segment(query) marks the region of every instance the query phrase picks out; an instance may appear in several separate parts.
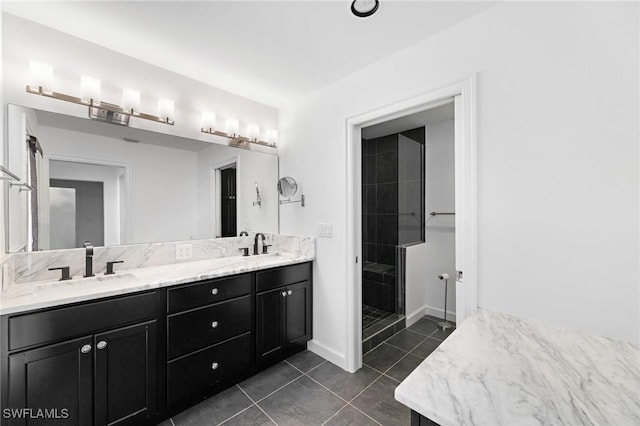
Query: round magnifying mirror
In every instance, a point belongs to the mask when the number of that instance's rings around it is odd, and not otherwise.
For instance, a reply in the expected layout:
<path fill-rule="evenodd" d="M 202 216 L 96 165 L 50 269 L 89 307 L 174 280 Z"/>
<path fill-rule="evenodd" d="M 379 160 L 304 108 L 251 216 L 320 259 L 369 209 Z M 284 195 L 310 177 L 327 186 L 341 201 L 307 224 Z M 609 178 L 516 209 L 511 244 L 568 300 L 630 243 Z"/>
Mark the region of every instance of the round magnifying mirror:
<path fill-rule="evenodd" d="M 289 198 L 296 194 L 298 188 L 297 183 L 294 178 L 290 177 L 284 177 L 279 180 L 277 186 L 279 194 L 284 197 Z"/>

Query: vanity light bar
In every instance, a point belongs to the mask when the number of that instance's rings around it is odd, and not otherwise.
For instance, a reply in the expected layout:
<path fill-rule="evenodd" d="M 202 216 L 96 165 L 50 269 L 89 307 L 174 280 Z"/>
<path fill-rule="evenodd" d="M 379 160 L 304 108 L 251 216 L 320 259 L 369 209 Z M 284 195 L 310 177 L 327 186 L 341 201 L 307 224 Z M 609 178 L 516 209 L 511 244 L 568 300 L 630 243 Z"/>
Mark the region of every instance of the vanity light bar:
<path fill-rule="evenodd" d="M 204 133 L 224 137 L 229 139 L 229 146 L 237 147 L 239 148 L 250 149 L 250 144 L 255 144 L 275 148 L 277 144 L 264 141 L 257 138 L 250 138 L 233 133 L 228 133 L 224 132 L 211 128 L 206 128 L 202 127 L 200 132 Z"/>
<path fill-rule="evenodd" d="M 126 110 L 120 106 L 103 102 L 94 102 L 93 98 L 86 101 L 81 98 L 57 92 L 45 92 L 40 85 L 36 90 L 27 84 L 26 89 L 28 93 L 39 95 L 64 101 L 87 106 L 90 108 L 99 108 L 118 114 L 139 118 L 170 125 L 174 125 L 174 121 L 169 117 L 162 117 L 135 111 L 134 109 Z"/>

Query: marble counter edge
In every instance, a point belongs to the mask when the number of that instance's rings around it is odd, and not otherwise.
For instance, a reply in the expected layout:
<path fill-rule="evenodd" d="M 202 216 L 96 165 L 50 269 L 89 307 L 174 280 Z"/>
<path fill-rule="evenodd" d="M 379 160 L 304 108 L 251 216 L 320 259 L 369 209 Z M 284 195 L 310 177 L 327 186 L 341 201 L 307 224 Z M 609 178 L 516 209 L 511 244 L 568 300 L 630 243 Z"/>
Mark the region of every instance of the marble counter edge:
<path fill-rule="evenodd" d="M 194 274 L 182 274 L 176 272 L 174 277 L 162 278 L 151 278 L 145 279 L 145 275 L 151 276 L 157 274 L 157 268 L 184 267 L 189 263 L 145 268 L 130 272 L 141 278 L 131 285 L 94 288 L 90 288 L 81 284 L 75 284 L 73 289 L 76 294 L 65 294 L 58 297 L 52 297 L 45 300 L 18 301 L 13 305 L 10 300 L 3 300 L 4 294 L 0 299 L 0 315 L 18 314 L 36 310 L 56 307 L 86 301 L 157 289 L 176 285 L 258 271 L 278 267 L 314 261 L 316 256 L 290 256 L 277 255 L 267 259 L 264 263 L 245 266 L 234 265 Z M 123 276 L 131 271 L 122 271 Z M 264 259 L 249 259 L 260 261 Z M 239 255 L 236 259 L 243 259 Z M 89 289 L 89 292 L 82 292 Z"/>

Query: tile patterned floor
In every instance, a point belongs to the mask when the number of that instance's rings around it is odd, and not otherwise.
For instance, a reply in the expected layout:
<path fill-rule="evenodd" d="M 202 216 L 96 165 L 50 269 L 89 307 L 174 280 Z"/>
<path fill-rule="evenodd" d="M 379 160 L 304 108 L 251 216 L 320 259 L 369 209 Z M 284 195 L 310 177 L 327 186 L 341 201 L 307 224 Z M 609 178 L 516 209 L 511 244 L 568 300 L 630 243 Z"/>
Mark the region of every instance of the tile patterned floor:
<path fill-rule="evenodd" d="M 309 351 L 302 352 L 212 397 L 164 422 L 161 426 L 240 425 L 246 426 L 273 425 L 374 425 L 393 426 L 410 425 L 410 410 L 395 400 L 393 394 L 397 385 L 448 336 L 450 332 L 441 332 L 437 327 L 438 318 L 426 316 L 413 325 L 390 338 L 364 356 L 362 369 L 353 374 L 347 372 Z"/>

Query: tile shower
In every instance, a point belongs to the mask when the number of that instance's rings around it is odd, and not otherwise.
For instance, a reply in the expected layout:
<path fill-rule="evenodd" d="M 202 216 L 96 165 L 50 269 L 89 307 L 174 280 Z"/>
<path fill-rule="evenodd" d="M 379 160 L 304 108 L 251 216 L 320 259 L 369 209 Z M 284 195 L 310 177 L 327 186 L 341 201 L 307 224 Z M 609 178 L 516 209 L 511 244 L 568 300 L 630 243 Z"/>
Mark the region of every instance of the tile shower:
<path fill-rule="evenodd" d="M 424 160 L 425 126 L 376 138 L 362 140 L 362 190 L 363 204 L 362 209 L 363 261 L 363 353 L 404 327 L 404 284 L 402 278 L 402 247 L 424 241 Z"/>

